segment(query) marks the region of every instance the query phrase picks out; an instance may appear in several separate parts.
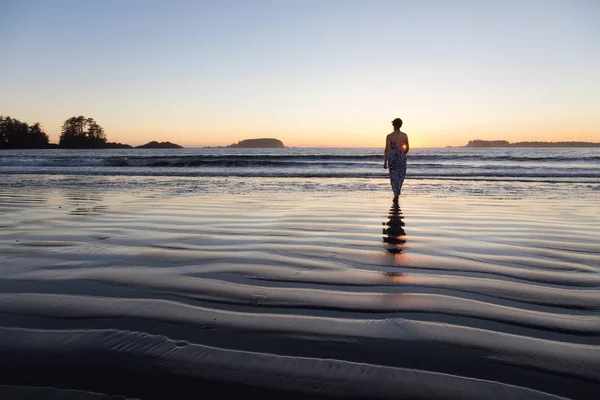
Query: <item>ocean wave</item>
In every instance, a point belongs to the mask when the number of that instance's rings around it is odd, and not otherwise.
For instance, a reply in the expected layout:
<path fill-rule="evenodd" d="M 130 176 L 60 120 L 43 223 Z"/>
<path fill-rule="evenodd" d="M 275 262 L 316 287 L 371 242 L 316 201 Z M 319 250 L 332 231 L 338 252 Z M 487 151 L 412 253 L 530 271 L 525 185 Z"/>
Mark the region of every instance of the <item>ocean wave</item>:
<path fill-rule="evenodd" d="M 204 166 L 233 167 L 268 166 L 281 167 L 311 165 L 362 165 L 382 162 L 382 154 L 375 155 L 371 154 L 343 155 L 330 154 L 324 155 L 200 155 L 166 156 L 93 156 L 30 157 L 14 156 L 3 154 L 0 158 L 0 166 L 39 166 L 58 167 L 85 166 L 140 167 L 200 167 Z M 446 155 L 423 154 L 409 154 L 409 161 L 415 163 L 427 163 L 448 161 L 450 165 L 476 161 L 480 166 L 488 162 L 500 162 L 500 165 L 509 165 L 513 163 L 539 162 L 552 164 L 557 163 L 575 163 L 593 166 L 600 162 L 600 156 L 563 157 L 515 156 L 510 155 L 504 156 L 471 155 L 461 154 Z"/>

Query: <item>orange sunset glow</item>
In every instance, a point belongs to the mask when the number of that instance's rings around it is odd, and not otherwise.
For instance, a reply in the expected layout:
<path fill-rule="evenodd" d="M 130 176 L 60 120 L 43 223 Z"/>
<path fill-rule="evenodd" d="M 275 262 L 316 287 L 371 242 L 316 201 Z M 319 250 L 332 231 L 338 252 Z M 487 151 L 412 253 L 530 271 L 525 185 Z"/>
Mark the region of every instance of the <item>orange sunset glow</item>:
<path fill-rule="evenodd" d="M 12 5 L 0 20 L 7 53 L 12 55 L 0 65 L 1 112 L 31 124 L 39 121 L 53 141 L 57 141 L 63 121 L 73 115 L 92 116 L 105 130 L 109 140 L 136 145 L 152 140 L 177 142 L 187 147 L 224 146 L 246 138 L 275 137 L 292 147 L 380 147 L 394 117 L 402 117 L 413 147 L 463 146 L 471 139 L 522 141 L 600 141 L 600 77 L 600 57 L 597 48 L 598 29 L 595 21 L 580 3 L 562 2 L 548 8 L 532 3 L 518 6 L 519 12 L 493 4 L 474 4 L 465 10 L 441 3 L 434 6 L 408 7 L 402 2 L 383 3 L 356 2 L 338 9 L 332 2 L 321 7 L 283 2 L 266 9 L 264 3 L 243 3 L 234 8 L 214 7 L 208 19 L 200 4 L 183 2 L 146 8 L 113 1 L 110 7 L 92 3 L 80 10 L 60 11 L 52 4 L 38 1 L 33 9 Z M 91 25 L 104 27 L 100 29 L 86 29 Z"/>

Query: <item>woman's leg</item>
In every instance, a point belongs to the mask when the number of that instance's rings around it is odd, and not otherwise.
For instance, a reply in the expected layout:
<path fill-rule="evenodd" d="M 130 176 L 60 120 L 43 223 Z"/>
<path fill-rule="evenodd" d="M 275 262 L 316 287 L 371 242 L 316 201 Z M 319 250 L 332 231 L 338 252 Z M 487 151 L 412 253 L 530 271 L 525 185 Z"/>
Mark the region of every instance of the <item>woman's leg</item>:
<path fill-rule="evenodd" d="M 405 179 L 406 173 L 406 169 L 407 165 L 406 160 L 406 156 L 404 153 L 402 157 L 400 157 L 399 164 L 395 170 L 396 179 L 397 191 L 394 188 L 394 192 L 396 195 L 395 200 L 400 195 L 403 183 Z"/>
<path fill-rule="evenodd" d="M 402 183 L 403 179 L 401 179 L 401 175 L 399 170 L 395 168 L 394 169 L 390 168 L 389 170 L 390 180 L 392 188 L 394 195 L 394 200 L 397 200 L 399 195 L 400 195 Z"/>

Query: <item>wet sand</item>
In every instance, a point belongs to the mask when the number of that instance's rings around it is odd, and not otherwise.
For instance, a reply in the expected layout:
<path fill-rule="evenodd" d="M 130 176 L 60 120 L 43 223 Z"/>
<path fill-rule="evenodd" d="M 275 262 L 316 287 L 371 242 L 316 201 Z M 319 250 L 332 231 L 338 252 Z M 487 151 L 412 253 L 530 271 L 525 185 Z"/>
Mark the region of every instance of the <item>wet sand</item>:
<path fill-rule="evenodd" d="M 101 398 L 101 394 L 138 398 L 186 397 L 186 393 L 253 398 L 473 398 L 557 398 L 594 399 L 600 392 L 600 221 L 597 197 L 574 199 L 488 199 L 480 197 L 404 197 L 397 206 L 379 193 L 296 194 L 258 193 L 226 197 L 213 194 L 159 198 L 121 191 L 88 193 L 76 190 L 30 191 L 6 189 L 0 192 L 0 337 L 0 396 L 59 396 L 74 398 Z"/>

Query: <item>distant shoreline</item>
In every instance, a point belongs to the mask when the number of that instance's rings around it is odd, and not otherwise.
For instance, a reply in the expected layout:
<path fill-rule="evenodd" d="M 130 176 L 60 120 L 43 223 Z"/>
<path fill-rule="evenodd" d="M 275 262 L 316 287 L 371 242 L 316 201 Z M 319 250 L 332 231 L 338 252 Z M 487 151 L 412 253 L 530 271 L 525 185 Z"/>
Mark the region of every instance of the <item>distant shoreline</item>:
<path fill-rule="evenodd" d="M 472 148 L 595 148 L 600 147 L 600 143 L 590 142 L 562 141 L 564 142 L 546 142 L 528 141 L 511 143 L 505 140 L 470 140 L 467 145 L 461 147 Z"/>
<path fill-rule="evenodd" d="M 71 150 L 103 150 L 126 149 L 180 149 L 185 147 L 169 142 L 162 142 L 152 141 L 143 145 L 135 146 L 113 142 L 107 142 L 99 146 L 81 146 L 79 147 L 63 146 L 54 143 L 50 143 L 44 146 L 29 147 L 25 146 L 21 147 L 0 148 L 0 150 L 46 150 L 50 149 Z"/>

